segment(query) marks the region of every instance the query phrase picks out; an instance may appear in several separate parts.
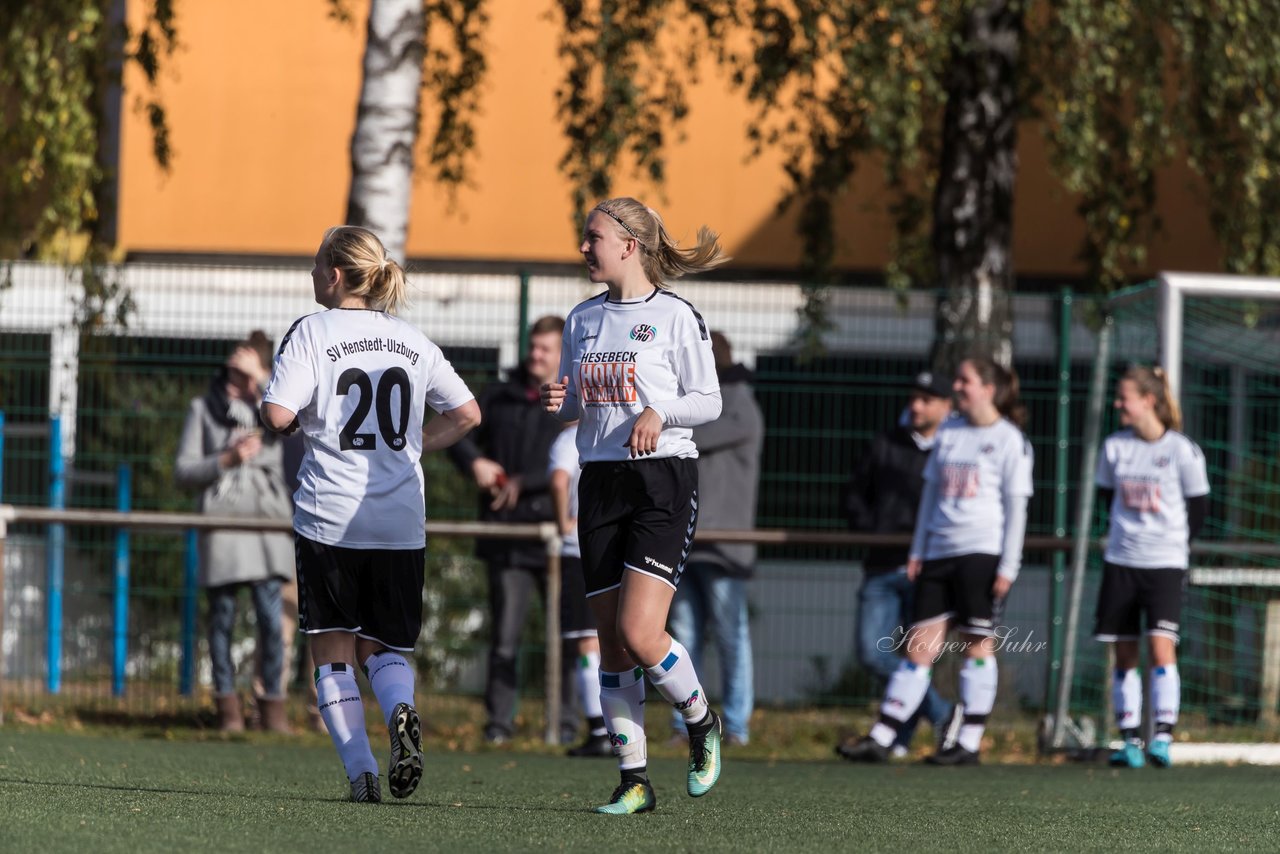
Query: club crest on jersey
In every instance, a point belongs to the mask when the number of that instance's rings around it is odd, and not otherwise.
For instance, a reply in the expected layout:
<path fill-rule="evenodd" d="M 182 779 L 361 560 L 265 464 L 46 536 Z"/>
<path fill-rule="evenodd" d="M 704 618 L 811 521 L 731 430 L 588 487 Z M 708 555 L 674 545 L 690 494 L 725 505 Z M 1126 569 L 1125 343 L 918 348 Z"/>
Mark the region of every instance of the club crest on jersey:
<path fill-rule="evenodd" d="M 994 453 L 996 449 L 993 444 L 984 444 L 980 449 L 980 453 L 984 455 L 988 455 Z"/>
<path fill-rule="evenodd" d="M 632 328 L 629 335 L 630 339 L 643 343 L 646 343 L 656 337 L 657 331 L 656 327 L 649 324 L 640 323 Z"/>
<path fill-rule="evenodd" d="M 1159 457 L 1154 460 L 1154 466 L 1157 468 L 1164 468 L 1168 466 L 1171 461 L 1170 457 L 1168 455 Z"/>

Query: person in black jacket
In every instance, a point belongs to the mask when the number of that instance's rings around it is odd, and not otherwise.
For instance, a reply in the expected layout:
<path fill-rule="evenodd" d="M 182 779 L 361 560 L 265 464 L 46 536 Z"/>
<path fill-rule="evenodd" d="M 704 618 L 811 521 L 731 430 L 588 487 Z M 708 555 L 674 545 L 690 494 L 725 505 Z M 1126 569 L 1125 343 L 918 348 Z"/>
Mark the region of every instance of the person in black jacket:
<path fill-rule="evenodd" d="M 722 683 L 725 744 L 747 745 L 754 701 L 753 662 L 749 622 L 747 584 L 754 571 L 757 550 L 753 544 L 700 543 L 695 541 L 669 613 L 669 630 L 689 651 L 696 668 L 701 666 L 704 630 L 710 627 L 715 638 Z M 723 404 L 719 419 L 693 428 L 693 438 L 698 448 L 699 523 L 708 529 L 749 530 L 755 526 L 759 472 L 765 429 L 763 416 L 751 387 L 752 373 L 742 364 L 733 362 L 731 343 L 723 333 L 712 330 L 711 341 Z M 687 740 L 687 729 L 679 712 L 672 717 L 675 738 Z"/>
<path fill-rule="evenodd" d="M 923 472 L 939 426 L 951 413 L 951 382 L 945 377 L 926 371 L 917 375 L 911 387 L 908 406 L 897 426 L 875 437 L 854 470 L 844 493 L 844 508 L 851 531 L 912 534 L 923 487 Z M 905 542 L 902 546 L 868 547 L 864 560 L 864 580 L 859 592 L 856 645 L 858 662 L 886 682 L 899 664 L 904 628 L 911 616 L 913 585 L 905 573 L 909 547 Z M 930 686 L 919 713 L 933 724 L 935 732 L 948 723 L 954 708 Z M 900 734 L 893 751 L 901 756 L 911 741 L 917 721 L 912 721 Z M 850 745 L 841 743 L 836 749 L 841 756 Z"/>
<path fill-rule="evenodd" d="M 556 520 L 549 487 L 548 464 L 551 446 L 563 425 L 542 409 L 539 388 L 557 377 L 564 321 L 558 316 L 546 316 L 535 321 L 530 330 L 528 354 L 523 364 L 509 372 L 508 379 L 488 385 L 477 398 L 482 414 L 481 427 L 448 450 L 458 470 L 471 477 L 479 489 L 479 518 L 483 521 L 530 523 Z M 509 742 L 515 732 L 515 717 L 518 694 L 517 659 L 519 644 L 534 591 L 545 594 L 546 553 L 540 541 L 476 539 L 476 555 L 487 564 L 491 623 L 491 640 L 485 696 L 487 720 L 483 734 L 490 744 Z M 567 736 L 572 738 L 576 722 L 561 722 Z M 570 715 L 574 706 L 570 702 L 562 706 Z"/>

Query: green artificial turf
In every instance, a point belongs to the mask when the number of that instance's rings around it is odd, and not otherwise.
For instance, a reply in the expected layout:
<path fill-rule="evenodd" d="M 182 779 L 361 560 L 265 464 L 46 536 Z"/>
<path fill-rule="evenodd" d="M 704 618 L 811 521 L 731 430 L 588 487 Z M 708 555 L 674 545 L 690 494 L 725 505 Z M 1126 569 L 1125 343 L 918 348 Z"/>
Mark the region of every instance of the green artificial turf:
<path fill-rule="evenodd" d="M 669 757 L 650 761 L 659 809 L 651 815 L 616 817 L 593 815 L 590 808 L 608 797 L 617 777 L 611 760 L 578 760 L 528 753 L 453 753 L 429 750 L 426 774 L 414 797 L 371 806 L 346 803 L 347 785 L 334 749 L 316 739 L 178 741 L 9 729 L 0 733 L 0 796 L 4 819 L 2 850 L 51 852 L 252 851 L 479 851 L 484 850 L 735 851 L 1102 850 L 1280 850 L 1276 770 L 1263 768 L 1187 767 L 1117 771 L 1102 766 L 1018 765 L 944 769 L 915 765 L 865 767 L 832 761 L 781 762 L 725 756 L 725 773 L 715 791 L 697 801 L 684 794 L 684 763 Z"/>

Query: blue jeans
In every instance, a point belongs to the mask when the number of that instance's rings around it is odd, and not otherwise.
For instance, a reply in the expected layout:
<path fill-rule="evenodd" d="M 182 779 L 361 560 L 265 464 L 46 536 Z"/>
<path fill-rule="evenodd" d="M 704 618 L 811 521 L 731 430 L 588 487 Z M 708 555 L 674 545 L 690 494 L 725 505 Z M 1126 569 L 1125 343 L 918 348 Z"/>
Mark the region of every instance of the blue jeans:
<path fill-rule="evenodd" d="M 859 663 L 886 683 L 902 661 L 901 644 L 904 629 L 911 623 L 914 586 L 903 570 L 867 574 L 858 594 L 857 655 Z M 936 727 L 947 720 L 951 714 L 952 704 L 943 699 L 931 684 L 916 715 L 911 718 L 900 734 L 898 743 L 905 745 L 910 743 L 920 717 L 926 718 Z"/>
<path fill-rule="evenodd" d="M 733 736 L 745 743 L 749 737 L 749 723 L 754 704 L 752 655 L 747 602 L 747 579 L 731 577 L 714 564 L 691 562 L 682 575 L 669 613 L 669 627 L 672 635 L 686 647 L 700 676 L 702 668 L 702 641 L 709 623 L 714 633 L 723 686 L 723 720 L 726 736 Z M 677 712 L 673 718 L 673 728 L 680 733 L 687 732 L 682 716 Z"/>
<path fill-rule="evenodd" d="M 258 637 L 258 649 L 262 670 L 260 675 L 263 686 L 280 686 L 283 667 L 283 641 L 281 631 L 282 599 L 281 592 L 282 582 L 277 576 L 261 582 L 234 584 L 208 588 L 209 616 L 208 640 L 215 695 L 223 696 L 235 693 L 235 669 L 231 654 L 231 644 L 235 621 L 237 593 L 243 587 L 249 587 L 255 613 Z"/>

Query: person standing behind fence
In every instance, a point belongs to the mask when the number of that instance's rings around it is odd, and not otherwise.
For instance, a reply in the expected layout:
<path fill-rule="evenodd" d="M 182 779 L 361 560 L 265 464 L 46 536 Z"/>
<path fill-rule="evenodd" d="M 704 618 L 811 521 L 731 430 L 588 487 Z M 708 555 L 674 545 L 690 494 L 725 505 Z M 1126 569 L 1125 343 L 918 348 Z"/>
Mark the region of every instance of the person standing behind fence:
<path fill-rule="evenodd" d="M 721 774 L 721 721 L 712 710 L 687 650 L 665 631 L 670 604 L 682 573 L 698 520 L 697 451 L 690 429 L 720 417 L 721 399 L 707 327 L 692 305 L 666 288 L 666 280 L 715 267 L 727 260 L 713 232 L 700 228 L 696 247 L 681 250 L 667 233 L 658 214 L 632 198 L 602 201 L 587 216 L 581 245 L 589 280 L 608 289 L 574 308 L 566 323 L 559 381 L 542 386 L 544 407 L 563 421 L 579 419 L 578 448 L 582 462 L 579 531 L 587 593 L 597 624 L 601 648 L 601 702 L 621 774 L 621 784 L 596 812 L 621 815 L 653 811 L 657 801 L 648 779 L 644 714 L 646 674 L 661 696 L 682 712 L 690 734 L 687 792 L 695 798 L 707 794 Z"/>
<path fill-rule="evenodd" d="M 947 629 L 953 624 L 959 630 L 966 656 L 960 675 L 960 700 L 964 713 L 955 743 L 945 745 L 926 761 L 940 765 L 978 764 L 983 731 L 997 695 L 996 629 L 1006 596 L 1020 569 L 1028 500 L 1032 494 L 1033 449 L 1021 429 L 1025 419 L 1016 374 L 986 358 L 969 358 L 959 364 L 954 385 L 956 409 L 964 418 L 945 421 L 924 470 L 925 483 L 907 565 L 907 575 L 915 584 L 914 622 L 905 639 L 906 656 L 888 681 L 878 720 L 868 736 L 841 754 L 854 761 L 885 761 L 892 746 L 920 706 L 931 684 L 932 667 L 942 652 Z"/>
<path fill-rule="evenodd" d="M 301 629 L 309 637 L 321 714 L 345 767 L 353 802 L 381 802 L 378 766 L 369 744 L 355 663 L 361 663 L 387 725 L 391 745 L 386 775 L 392 796 L 403 799 L 414 792 L 422 776 L 421 723 L 416 709 L 414 667 L 409 659 L 421 632 L 425 550 L 425 486 L 420 454 L 450 446 L 478 424 L 481 415 L 472 395 L 437 346 L 418 329 L 393 316 L 406 299 L 406 276 L 373 232 L 360 227 L 342 226 L 327 230 L 315 258 L 312 280 L 316 302 L 328 309 L 296 320 L 281 344 L 262 406 L 263 422 L 274 432 L 303 431 L 305 447 L 293 512 Z M 427 405 L 442 416 L 424 422 Z"/>
<path fill-rule="evenodd" d="M 1181 432 L 1181 413 L 1161 367 L 1130 367 L 1117 384 L 1115 403 L 1122 429 L 1106 438 L 1098 461 L 1095 479 L 1110 518 L 1103 576 L 1097 604 L 1095 639 L 1114 644 L 1115 664 L 1112 687 L 1116 722 L 1125 744 L 1109 758 L 1112 766 L 1138 768 L 1145 764 L 1139 728 L 1142 716 L 1142 682 L 1138 671 L 1140 624 L 1143 613 L 1150 654 L 1150 686 L 1156 733 L 1146 752 L 1155 766 L 1167 767 L 1172 763 L 1169 750 L 1180 707 L 1180 682 L 1176 655 L 1190 540 L 1197 536 L 1206 518 L 1209 488 L 1205 459 L 1199 447 Z"/>
<path fill-rule="evenodd" d="M 588 605 L 577 531 L 578 491 L 581 470 L 577 447 L 577 426 L 576 421 L 565 428 L 551 446 L 549 467 L 550 489 L 562 538 L 560 624 L 562 637 L 574 663 L 573 674 L 579 701 L 588 725 L 588 733 L 583 743 L 569 749 L 566 754 L 572 757 L 612 756 L 612 748 L 601 708 L 599 675 L 600 649 L 595 620 Z"/>
<path fill-rule="evenodd" d="M 473 478 L 479 490 L 479 518 L 485 522 L 526 523 L 555 521 L 547 467 L 551 447 L 563 426 L 541 409 L 538 387 L 554 378 L 559 363 L 563 318 L 547 315 L 532 323 L 525 362 L 511 371 L 507 379 L 488 385 L 477 397 L 483 418 L 482 426 L 451 448 L 448 454 L 460 472 Z M 535 590 L 545 595 L 546 551 L 542 542 L 477 538 L 476 553 L 487 566 L 490 612 L 490 647 L 485 694 L 486 721 L 483 734 L 489 744 L 504 744 L 514 736 L 518 696 L 518 657 L 521 638 Z M 572 738 L 576 720 L 561 722 L 566 736 Z M 566 679 L 565 687 L 571 699 L 572 682 Z M 564 706 L 566 716 L 573 713 L 571 703 Z"/>
<path fill-rule="evenodd" d="M 174 478 L 181 487 L 200 490 L 199 512 L 220 516 L 289 519 L 291 505 L 283 471 L 282 445 L 274 435 L 263 436 L 257 408 L 268 373 L 258 351 L 272 349 L 264 332 L 254 331 L 247 340 L 237 343 L 203 395 L 190 401 L 177 453 Z M 257 700 L 261 727 L 272 732 L 289 732 L 282 677 L 284 640 L 281 623 L 281 586 L 292 574 L 292 550 L 287 534 L 219 530 L 204 532 L 200 538 L 200 578 L 208 600 L 208 643 L 220 730 L 230 733 L 244 730 L 244 718 L 231 651 L 238 592 L 248 587 L 255 613 L 262 694 Z"/>
<path fill-rule="evenodd" d="M 746 585 L 754 570 L 757 549 L 753 544 L 695 543 L 671 607 L 669 625 L 672 635 L 689 650 L 695 669 L 701 670 L 704 635 L 709 625 L 715 637 L 722 680 L 725 744 L 747 745 L 753 704 L 753 661 Z M 764 434 L 764 418 L 752 392 L 750 370 L 733 361 L 731 344 L 723 332 L 713 331 L 710 338 L 722 399 L 722 412 L 717 420 L 694 427 L 692 438 L 698 450 L 699 524 L 709 529 L 749 530 L 755 527 L 757 488 Z M 673 729 L 678 736 L 687 737 L 683 716 L 674 714 Z"/>
<path fill-rule="evenodd" d="M 854 469 L 844 493 L 844 508 L 851 531 L 907 534 L 913 532 L 924 484 L 924 468 L 936 441 L 939 428 L 951 413 L 951 383 L 940 375 L 925 370 L 914 377 L 904 420 L 875 438 Z M 858 662 L 886 685 L 901 662 L 900 643 L 912 617 L 914 584 L 907 577 L 908 545 L 867 548 L 863 564 L 863 580 L 858 596 L 856 647 Z M 930 684 L 917 714 L 900 729 L 890 752 L 905 755 L 921 716 L 930 721 L 937 737 L 944 733 L 954 708 Z M 842 757 L 856 744 L 842 743 L 835 750 Z"/>

